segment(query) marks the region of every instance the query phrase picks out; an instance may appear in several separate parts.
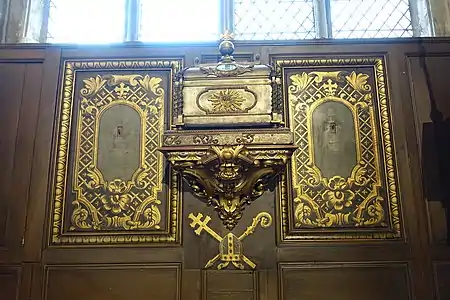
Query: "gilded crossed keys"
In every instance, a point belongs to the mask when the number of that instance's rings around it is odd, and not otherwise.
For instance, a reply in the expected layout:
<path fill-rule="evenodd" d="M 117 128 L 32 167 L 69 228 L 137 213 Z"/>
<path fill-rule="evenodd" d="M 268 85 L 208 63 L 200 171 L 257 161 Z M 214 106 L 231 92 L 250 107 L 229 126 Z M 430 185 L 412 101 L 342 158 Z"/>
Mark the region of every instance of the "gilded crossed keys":
<path fill-rule="evenodd" d="M 257 265 L 244 255 L 242 251 L 242 240 L 249 235 L 253 234 L 259 223 L 263 229 L 271 226 L 272 222 L 272 218 L 270 214 L 266 212 L 260 212 L 253 220 L 251 225 L 238 237 L 231 232 L 222 237 L 209 227 L 208 224 L 211 219 L 209 216 L 205 216 L 202 221 L 203 214 L 199 213 L 195 216 L 192 212 L 187 217 L 193 221 L 189 225 L 196 230 L 193 231 L 199 236 L 203 230 L 209 234 L 219 242 L 219 253 L 207 262 L 204 268 L 208 268 L 212 266 L 219 260 L 222 262 L 217 265 L 219 270 L 227 267 L 230 263 L 238 269 L 244 269 L 243 261 L 253 270 Z M 198 225 L 197 229 L 194 228 Z"/>

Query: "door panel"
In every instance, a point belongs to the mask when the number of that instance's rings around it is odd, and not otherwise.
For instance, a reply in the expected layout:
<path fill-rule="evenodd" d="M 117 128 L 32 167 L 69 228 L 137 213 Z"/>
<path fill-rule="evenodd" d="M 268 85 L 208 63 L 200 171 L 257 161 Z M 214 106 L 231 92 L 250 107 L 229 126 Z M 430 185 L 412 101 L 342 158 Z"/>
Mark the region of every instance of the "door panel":
<path fill-rule="evenodd" d="M 243 300 L 253 300 L 258 299 L 258 289 L 257 272 L 253 271 L 247 271 L 225 270 L 221 271 L 213 270 L 203 271 L 203 299 L 207 299 L 220 300 L 224 299 Z"/>
<path fill-rule="evenodd" d="M 35 133 L 37 118 L 37 110 L 39 105 L 42 73 L 42 62 L 20 62 L 13 61 L 0 63 L 0 89 L 2 93 L 0 99 L 0 125 L 1 131 L 0 166 L 0 261 L 20 262 L 21 249 L 25 223 L 25 217 L 28 199 L 28 194 Z"/>
<path fill-rule="evenodd" d="M 20 267 L 8 267 L 4 266 L 0 268 L 0 294 L 2 299 L 9 300 L 14 300 L 18 299 L 19 293 L 20 271 Z"/>
<path fill-rule="evenodd" d="M 333 299 L 339 300 L 363 298 L 368 300 L 389 299 L 398 299 L 407 300 L 411 299 L 408 274 L 408 268 L 406 265 L 386 264 L 342 264 L 338 265 L 328 264 L 305 265 L 291 264 L 281 264 L 280 269 L 281 299 L 286 300 L 291 300 L 304 298 L 308 298 L 320 300 Z"/>
<path fill-rule="evenodd" d="M 435 278 L 436 282 L 437 293 L 439 297 L 438 299 L 442 300 L 450 298 L 450 263 L 446 262 L 435 262 L 434 265 Z"/>
<path fill-rule="evenodd" d="M 135 265 L 95 266 L 80 265 L 78 266 L 46 266 L 45 289 L 45 300 L 55 300 L 62 299 L 73 300 L 84 299 L 88 300 L 103 299 L 134 299 L 138 300 L 155 299 L 162 299 L 175 300 L 179 299 L 180 291 L 180 265 Z"/>

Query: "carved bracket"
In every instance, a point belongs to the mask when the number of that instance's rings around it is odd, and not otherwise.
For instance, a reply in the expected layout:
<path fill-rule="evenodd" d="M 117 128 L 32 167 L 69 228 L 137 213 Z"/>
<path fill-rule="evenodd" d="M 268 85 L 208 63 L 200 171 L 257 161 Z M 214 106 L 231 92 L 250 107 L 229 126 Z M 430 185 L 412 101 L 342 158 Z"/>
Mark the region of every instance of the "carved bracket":
<path fill-rule="evenodd" d="M 167 147 L 161 149 L 176 172 L 180 173 L 185 182 L 190 186 L 194 195 L 215 209 L 226 228 L 232 230 L 242 217 L 243 210 L 272 186 L 276 185 L 276 178 L 284 169 L 288 160 L 297 147 L 284 145 L 283 147 L 259 149 L 239 145 L 213 146 L 206 149 L 190 150 L 188 151 L 174 147 Z"/>

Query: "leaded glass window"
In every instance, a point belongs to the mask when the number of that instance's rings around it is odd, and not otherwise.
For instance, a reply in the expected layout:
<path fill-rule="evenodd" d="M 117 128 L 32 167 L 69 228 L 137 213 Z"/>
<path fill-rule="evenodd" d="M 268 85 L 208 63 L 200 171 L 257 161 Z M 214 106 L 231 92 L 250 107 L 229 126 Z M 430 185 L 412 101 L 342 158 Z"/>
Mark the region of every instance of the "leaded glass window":
<path fill-rule="evenodd" d="M 47 42 L 62 43 L 112 43 L 126 41 L 159 42 L 194 42 L 217 41 L 221 33 L 228 29 L 235 33 L 235 40 L 299 40 L 319 38 L 378 38 L 424 36 L 430 36 L 432 32 L 428 8 L 428 0 L 188 0 L 47 0 L 49 4 L 43 32 L 47 32 Z"/>
<path fill-rule="evenodd" d="M 362 0 L 331 0 L 331 13 L 332 35 L 335 38 L 372 38 L 395 37 L 411 37 L 413 33 L 410 10 L 408 0 L 376 0 L 372 1 Z"/>
<path fill-rule="evenodd" d="M 314 5 L 313 0 L 283 0 L 277 1 L 255 0 L 234 0 L 234 31 L 236 39 L 253 40 L 268 40 L 291 39 L 310 39 L 316 37 L 314 14 Z"/>

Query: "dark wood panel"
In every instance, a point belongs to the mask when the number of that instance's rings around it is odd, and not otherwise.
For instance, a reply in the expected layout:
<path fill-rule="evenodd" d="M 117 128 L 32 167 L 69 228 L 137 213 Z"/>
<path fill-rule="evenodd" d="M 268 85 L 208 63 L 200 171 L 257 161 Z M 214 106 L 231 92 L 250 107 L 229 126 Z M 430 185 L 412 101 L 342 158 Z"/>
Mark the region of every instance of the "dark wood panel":
<path fill-rule="evenodd" d="M 18 299 L 19 294 L 20 268 L 18 267 L 0 267 L 0 299 L 11 300 Z"/>
<path fill-rule="evenodd" d="M 25 241 L 24 234 L 24 228 L 26 221 L 26 211 L 28 203 L 30 181 L 36 129 L 38 114 L 38 110 L 42 80 L 43 65 L 39 63 L 31 63 L 26 65 L 26 73 L 24 77 L 24 89 L 22 92 L 22 104 L 20 110 L 20 120 L 17 134 L 15 154 L 14 169 L 12 174 L 11 199 L 13 201 L 11 219 L 8 226 L 17 229 L 17 234 L 11 242 L 15 245 L 20 245 L 21 251 Z M 15 255 L 19 254 L 15 251 Z"/>
<path fill-rule="evenodd" d="M 7 230 L 6 225 L 10 209 L 10 203 L 5 201 L 9 201 L 11 191 L 10 187 L 12 183 L 12 176 L 14 165 L 14 161 L 17 133 L 19 122 L 20 107 L 22 99 L 22 91 L 24 83 L 24 77 L 26 70 L 25 64 L 0 64 L 0 88 L 2 95 L 0 99 L 0 128 L 2 128 L 0 154 L 1 163 L 0 176 L 0 201 L 2 202 L 0 214 L 0 219 L 4 225 L 0 227 L 0 242 L 0 246 L 7 247 Z"/>
<path fill-rule="evenodd" d="M 291 262 L 295 261 L 299 262 L 318 261 L 350 261 L 384 261 L 388 260 L 393 261 L 402 260 L 411 258 L 409 251 L 409 245 L 405 244 L 388 243 L 372 244 L 358 244 L 344 243 L 340 244 L 334 243 L 329 243 L 317 245 L 309 243 L 304 244 L 279 248 L 278 247 L 277 253 L 279 262 Z"/>
<path fill-rule="evenodd" d="M 219 242 L 206 232 L 197 235 L 191 226 L 192 220 L 188 218 L 189 213 L 196 215 L 200 213 L 205 216 L 210 216 L 211 220 L 208 226 L 222 238 L 229 232 L 222 224 L 219 218 L 215 218 L 216 212 L 210 207 L 205 206 L 202 202 L 186 191 L 183 197 L 183 249 L 185 254 L 184 261 L 184 267 L 187 269 L 201 269 L 214 257 L 218 254 L 219 248 Z M 252 219 L 256 217 L 260 212 L 268 212 L 272 217 L 272 224 L 267 228 L 256 227 L 254 232 L 242 240 L 242 253 L 255 263 L 258 269 L 276 269 L 276 249 L 275 228 L 278 221 L 275 217 L 274 208 L 274 193 L 268 192 L 255 201 L 245 209 L 242 219 L 233 230 L 234 234 L 241 235 L 252 223 Z M 217 269 L 218 260 L 213 267 Z"/>
<path fill-rule="evenodd" d="M 44 46 L 40 45 L 36 45 L 32 48 L 20 47 L 20 45 L 12 45 L 8 47 L 0 49 L 0 62 L 10 62 L 12 61 L 16 63 L 35 61 L 36 62 L 41 62 L 45 57 L 46 50 Z"/>
<path fill-rule="evenodd" d="M 435 274 L 436 286 L 438 297 L 439 300 L 441 300 L 450 299 L 450 262 L 438 262 L 434 264 Z"/>
<path fill-rule="evenodd" d="M 224 299 L 241 300 L 256 300 L 258 292 L 257 279 L 257 275 L 256 271 L 223 270 L 207 270 L 203 272 L 203 300 L 220 300 Z"/>
<path fill-rule="evenodd" d="M 429 53 L 417 53 L 408 57 L 409 77 L 412 93 L 412 104 L 414 108 L 414 117 L 417 141 L 418 154 L 420 162 L 421 170 L 417 177 L 422 176 L 423 192 L 427 207 L 428 220 L 429 232 L 429 240 L 431 244 L 431 260 L 446 260 L 450 259 L 449 248 L 447 243 L 449 226 L 448 213 L 449 204 L 443 189 L 448 183 L 443 181 L 439 172 L 439 164 L 438 149 L 436 145 L 436 127 L 432 119 L 432 98 L 436 106 L 436 109 L 447 123 L 450 118 L 450 106 L 448 96 L 450 91 L 447 78 L 445 74 L 450 66 L 450 53 L 433 52 L 439 48 L 427 46 Z"/>
<path fill-rule="evenodd" d="M 39 104 L 42 72 L 42 63 L 16 63 L 0 63 L 0 89 L 2 93 L 0 100 L 0 119 L 1 137 L 0 158 L 2 167 L 0 171 L 0 246 L 10 250 L 9 255 L 3 259 L 20 262 L 20 249 L 24 228 L 29 184 L 35 132 L 37 119 L 37 108 Z M 0 253 L 0 261 L 2 260 Z"/>
<path fill-rule="evenodd" d="M 45 300 L 57 300 L 61 299 L 70 300 L 75 300 L 84 299 L 88 300 L 103 299 L 108 299 L 112 300 L 119 299 L 147 300 L 148 299 L 179 299 L 180 291 L 180 265 L 142 265 L 90 266 L 86 265 L 80 266 L 46 266 Z"/>
<path fill-rule="evenodd" d="M 46 52 L 42 80 L 42 88 L 40 93 L 41 99 L 39 106 L 38 119 L 36 126 L 36 130 L 33 161 L 31 171 L 31 180 L 29 188 L 30 191 L 25 234 L 25 243 L 23 253 L 23 258 L 25 261 L 40 262 L 42 246 L 45 234 L 44 228 L 47 202 L 48 198 L 47 192 L 53 131 L 58 77 L 59 73 L 60 55 L 60 48 L 51 48 Z"/>
<path fill-rule="evenodd" d="M 182 262 L 183 258 L 183 249 L 180 247 L 164 248 L 162 247 L 149 250 L 148 248 L 134 246 L 129 247 L 120 247 L 122 248 L 108 247 L 88 249 L 81 247 L 59 248 L 50 247 L 43 252 L 42 261 L 49 264 L 76 264 L 99 263 L 127 263 L 140 262 L 144 263 L 167 262 Z"/>
<path fill-rule="evenodd" d="M 309 299 L 320 300 L 331 299 L 336 300 L 359 299 L 373 300 L 386 299 L 406 300 L 410 299 L 410 291 L 407 266 L 400 264 L 342 264 L 338 265 L 326 264 L 307 265 L 297 264 L 282 264 L 279 271 L 280 281 L 281 295 L 280 299 L 290 300 L 301 299 Z"/>

